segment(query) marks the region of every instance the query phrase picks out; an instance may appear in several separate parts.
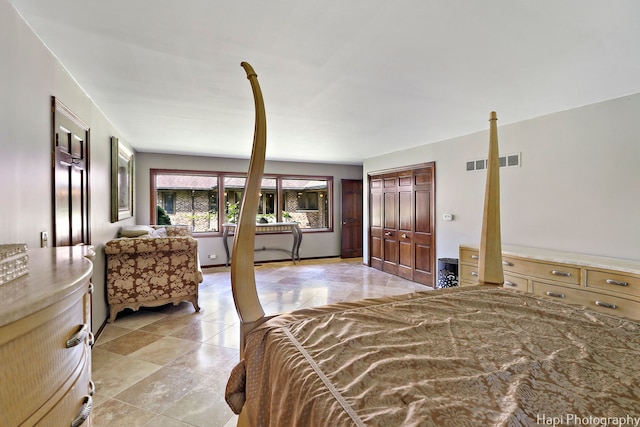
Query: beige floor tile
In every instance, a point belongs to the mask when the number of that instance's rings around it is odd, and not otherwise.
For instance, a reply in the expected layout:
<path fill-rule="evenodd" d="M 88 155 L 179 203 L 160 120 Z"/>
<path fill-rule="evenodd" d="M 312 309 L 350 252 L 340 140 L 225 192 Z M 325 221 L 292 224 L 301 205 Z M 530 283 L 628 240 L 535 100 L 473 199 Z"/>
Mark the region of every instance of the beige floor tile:
<path fill-rule="evenodd" d="M 189 340 L 173 337 L 167 337 L 165 336 L 134 352 L 130 353 L 129 357 L 161 365 L 165 365 L 197 347 L 199 343 Z"/>
<path fill-rule="evenodd" d="M 174 315 L 169 315 L 160 320 L 150 323 L 139 328 L 139 330 L 153 333 L 161 335 L 170 335 L 194 323 L 200 322 L 202 318 L 201 313 L 195 313 L 192 308 L 189 314 Z M 171 310 L 172 305 L 167 306 L 167 310 Z M 188 303 L 184 303 L 185 307 Z"/>
<path fill-rule="evenodd" d="M 95 345 L 100 345 L 110 341 L 111 340 L 119 337 L 132 331 L 131 329 L 113 325 L 114 324 L 107 324 L 101 332 L 97 341 Z"/>
<path fill-rule="evenodd" d="M 93 402 L 97 405 L 99 401 L 112 397 L 135 384 L 146 377 L 162 368 L 162 366 L 157 364 L 151 363 L 95 348 L 92 352 L 92 378 L 96 386 L 96 395 Z"/>
<path fill-rule="evenodd" d="M 218 334 L 228 327 L 228 325 L 210 321 L 200 320 L 200 321 L 191 323 L 186 327 L 179 330 L 171 334 L 171 336 L 198 342 L 203 342 Z"/>
<path fill-rule="evenodd" d="M 206 344 L 201 344 L 196 348 L 175 360 L 166 366 L 181 369 L 200 374 L 203 376 L 209 376 L 221 372 L 230 371 L 237 361 L 239 357 L 237 349 L 230 348 Z"/>
<path fill-rule="evenodd" d="M 138 329 L 146 325 L 157 321 L 166 317 L 168 315 L 153 311 L 149 311 L 145 309 L 141 309 L 137 311 L 128 310 L 128 309 L 119 313 L 115 320 L 112 324 L 121 328 Z"/>
<path fill-rule="evenodd" d="M 218 334 L 207 340 L 204 342 L 207 344 L 225 347 L 239 350 L 240 340 L 240 328 L 239 323 L 238 325 L 232 326 L 227 327 Z"/>
<path fill-rule="evenodd" d="M 143 427 L 149 425 L 148 423 L 158 415 L 116 400 L 111 399 L 93 408 L 92 414 L 92 427 L 114 427 L 118 426 L 137 427 Z"/>
<path fill-rule="evenodd" d="M 123 355 L 127 355 L 143 348 L 164 337 L 161 335 L 145 332 L 138 330 L 128 330 L 124 329 L 128 332 L 123 335 L 103 343 L 100 341 L 94 348 L 112 352 Z"/>
<path fill-rule="evenodd" d="M 163 414 L 180 420 L 186 423 L 198 426 L 223 426 L 233 414 L 233 413 L 225 402 L 223 394 L 216 394 L 212 395 L 211 389 L 224 390 L 226 383 L 226 378 L 218 374 L 215 374 L 208 377 L 197 386 L 188 392 L 164 412 Z"/>
<path fill-rule="evenodd" d="M 135 384 L 119 394 L 115 396 L 115 399 L 157 414 L 161 414 L 168 408 L 175 404 L 178 400 L 197 385 L 203 379 L 200 374 L 188 372 L 182 369 L 163 367 Z"/>
<path fill-rule="evenodd" d="M 193 424 L 187 424 L 181 421 L 162 415 L 158 415 L 145 426 L 152 427 L 193 427 Z"/>

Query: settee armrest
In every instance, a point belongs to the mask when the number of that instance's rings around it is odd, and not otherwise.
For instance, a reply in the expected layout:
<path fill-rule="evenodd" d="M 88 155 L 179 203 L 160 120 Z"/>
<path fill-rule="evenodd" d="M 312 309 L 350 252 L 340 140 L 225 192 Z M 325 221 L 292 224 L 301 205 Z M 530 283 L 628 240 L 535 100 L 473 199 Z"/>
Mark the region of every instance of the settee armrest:
<path fill-rule="evenodd" d="M 184 236 L 175 236 L 177 237 L 155 238 L 142 237 L 138 238 L 121 238 L 108 241 L 105 245 L 105 254 L 110 255 L 116 255 L 125 253 L 134 254 L 132 253 L 166 252 L 184 250 L 197 250 L 197 240 L 192 237 Z"/>

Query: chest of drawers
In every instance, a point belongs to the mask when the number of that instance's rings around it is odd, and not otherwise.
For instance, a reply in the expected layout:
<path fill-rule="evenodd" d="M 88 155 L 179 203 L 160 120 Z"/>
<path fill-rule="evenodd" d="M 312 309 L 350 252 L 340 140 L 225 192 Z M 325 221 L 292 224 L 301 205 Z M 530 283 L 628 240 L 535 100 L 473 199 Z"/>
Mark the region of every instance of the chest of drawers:
<path fill-rule="evenodd" d="M 597 311 L 640 321 L 640 261 L 618 259 L 516 246 L 503 245 L 503 253 L 504 287 L 534 294 L 572 304 L 579 304 Z M 460 267 L 460 286 L 474 285 L 478 283 L 478 267 L 479 251 L 477 247 L 463 244 L 459 247 Z"/>
<path fill-rule="evenodd" d="M 0 408 L 0 426 L 90 426 L 90 413 L 93 390 L 91 379 L 91 351 L 92 339 L 90 317 L 90 300 L 92 263 L 84 257 L 87 249 L 78 247 L 39 249 L 29 251 L 29 274 L 13 281 L 0 286 Z"/>

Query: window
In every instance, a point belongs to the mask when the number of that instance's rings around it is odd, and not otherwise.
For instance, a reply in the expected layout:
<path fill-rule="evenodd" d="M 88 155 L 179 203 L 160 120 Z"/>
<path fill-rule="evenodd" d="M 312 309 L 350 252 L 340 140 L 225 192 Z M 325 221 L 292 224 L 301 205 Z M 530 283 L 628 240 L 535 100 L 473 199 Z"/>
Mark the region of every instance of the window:
<path fill-rule="evenodd" d="M 152 221 L 156 223 L 162 207 L 173 224 L 189 225 L 193 233 L 220 232 L 224 223 L 237 223 L 246 183 L 246 176 L 238 174 L 216 172 L 169 170 L 159 170 L 151 169 L 152 195 Z M 331 230 L 331 199 L 332 177 L 294 177 L 278 175 L 269 175 L 262 178 L 256 222 L 262 223 L 289 222 L 298 222 L 302 229 L 311 230 Z"/>
<path fill-rule="evenodd" d="M 306 192 L 304 193 L 298 193 L 298 210 L 318 210 L 318 193 L 314 192 Z"/>
<path fill-rule="evenodd" d="M 207 232 L 219 230 L 218 217 L 218 179 L 216 175 L 182 172 L 177 173 L 169 172 L 158 172 L 154 174 L 152 170 L 152 181 L 155 185 L 155 198 L 156 204 L 164 209 L 173 224 L 189 225 L 193 232 Z M 158 222 L 156 217 L 153 222 Z"/>
<path fill-rule="evenodd" d="M 283 196 L 283 217 L 287 216 L 292 221 L 298 222 L 301 228 L 318 229 L 323 229 L 330 228 L 329 192 L 330 184 L 330 180 L 326 179 L 303 178 L 295 179 L 282 178 Z"/>
<path fill-rule="evenodd" d="M 225 207 L 224 214 L 225 212 L 225 223 L 237 223 L 239 215 L 241 203 L 245 185 L 246 179 L 245 177 L 240 177 L 228 176 L 224 178 L 224 187 L 225 191 L 224 195 Z"/>
<path fill-rule="evenodd" d="M 176 193 L 174 192 L 162 191 L 158 191 L 158 195 L 159 205 L 164 209 L 166 213 L 171 214 L 175 214 L 175 199 Z"/>

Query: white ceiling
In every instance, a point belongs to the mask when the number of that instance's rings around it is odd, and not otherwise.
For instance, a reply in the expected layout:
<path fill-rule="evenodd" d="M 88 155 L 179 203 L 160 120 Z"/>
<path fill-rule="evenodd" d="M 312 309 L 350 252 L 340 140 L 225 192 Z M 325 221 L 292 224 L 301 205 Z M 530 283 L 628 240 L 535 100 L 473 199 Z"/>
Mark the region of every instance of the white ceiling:
<path fill-rule="evenodd" d="M 229 0 L 9 0 L 119 131 L 121 137 L 139 151 L 248 158 L 253 137 L 254 106 L 250 85 L 239 62 L 247 61 L 255 68 L 265 99 L 268 135 L 267 158 L 275 160 L 296 160 L 356 164 L 369 157 L 488 129 L 489 111 L 496 110 L 502 125 L 562 110 L 640 92 L 640 0 L 307 0 Z"/>

